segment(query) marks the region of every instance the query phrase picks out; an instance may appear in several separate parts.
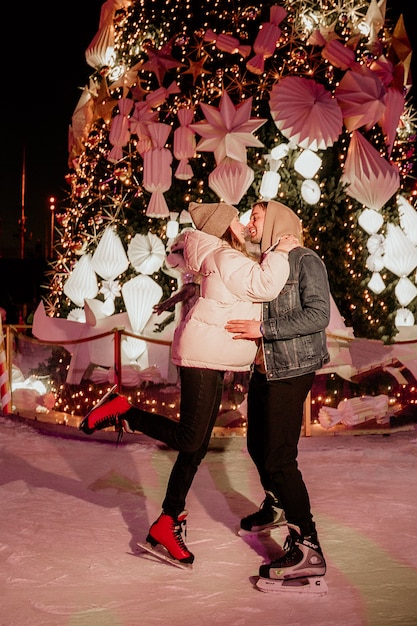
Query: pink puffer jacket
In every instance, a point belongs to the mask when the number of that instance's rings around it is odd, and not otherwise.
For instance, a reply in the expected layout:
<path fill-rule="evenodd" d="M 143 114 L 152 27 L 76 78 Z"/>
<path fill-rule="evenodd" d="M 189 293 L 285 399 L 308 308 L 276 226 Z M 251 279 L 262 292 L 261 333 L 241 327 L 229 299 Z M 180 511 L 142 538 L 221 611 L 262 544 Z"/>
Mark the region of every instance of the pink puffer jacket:
<path fill-rule="evenodd" d="M 256 341 L 232 339 L 233 335 L 225 330 L 224 326 L 229 319 L 260 319 L 262 302 L 273 300 L 285 284 L 289 275 L 289 266 L 286 253 L 269 253 L 261 264 L 233 249 L 224 241 L 214 236 L 198 231 L 190 231 L 185 235 L 184 250 L 184 259 L 189 269 L 201 274 L 200 296 L 185 318 L 180 322 L 175 331 L 172 348 L 172 359 L 174 364 L 181 366 L 194 367 L 232 371 L 245 371 L 249 369 L 255 357 L 257 346 Z"/>

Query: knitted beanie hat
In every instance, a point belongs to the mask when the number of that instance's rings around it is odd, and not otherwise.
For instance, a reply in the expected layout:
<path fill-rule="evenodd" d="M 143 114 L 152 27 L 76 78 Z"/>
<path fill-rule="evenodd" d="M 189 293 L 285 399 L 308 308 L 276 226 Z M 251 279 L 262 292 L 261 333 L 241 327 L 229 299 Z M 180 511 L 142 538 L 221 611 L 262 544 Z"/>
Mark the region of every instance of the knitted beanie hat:
<path fill-rule="evenodd" d="M 302 228 L 302 223 L 300 219 L 288 206 L 276 201 L 269 201 L 267 205 L 263 231 L 261 242 L 261 252 L 265 252 L 268 248 L 277 242 L 280 237 L 287 234 L 291 234 L 297 237 L 301 246 L 303 241 Z"/>
<path fill-rule="evenodd" d="M 200 203 L 190 202 L 189 209 L 193 222 L 197 229 L 211 235 L 221 238 L 234 218 L 238 216 L 238 210 L 234 207 L 228 204 L 220 202 L 218 203 Z"/>

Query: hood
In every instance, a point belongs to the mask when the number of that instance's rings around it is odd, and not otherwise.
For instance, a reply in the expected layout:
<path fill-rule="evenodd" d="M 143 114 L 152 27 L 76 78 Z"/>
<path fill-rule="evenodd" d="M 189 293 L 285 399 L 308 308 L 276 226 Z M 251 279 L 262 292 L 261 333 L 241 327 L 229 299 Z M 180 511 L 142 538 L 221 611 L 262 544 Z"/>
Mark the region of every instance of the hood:
<path fill-rule="evenodd" d="M 195 230 L 186 233 L 185 237 L 183 254 L 186 265 L 195 272 L 200 272 L 202 265 L 209 254 L 212 254 L 214 251 L 223 246 L 223 241 L 216 236 L 205 233 L 201 231 Z"/>
<path fill-rule="evenodd" d="M 280 237 L 286 234 L 291 234 L 297 237 L 301 246 L 303 241 L 302 228 L 302 222 L 294 212 L 290 208 L 283 204 L 275 201 L 269 201 L 267 205 L 263 233 L 261 243 L 261 251 L 262 253 L 275 244 Z"/>

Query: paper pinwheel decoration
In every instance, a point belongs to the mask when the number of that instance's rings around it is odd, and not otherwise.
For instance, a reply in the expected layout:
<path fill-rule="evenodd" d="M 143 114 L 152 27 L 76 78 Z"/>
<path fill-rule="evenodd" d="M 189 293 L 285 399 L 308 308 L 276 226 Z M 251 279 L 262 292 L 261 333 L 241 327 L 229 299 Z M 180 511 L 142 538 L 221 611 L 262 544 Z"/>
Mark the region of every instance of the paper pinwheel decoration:
<path fill-rule="evenodd" d="M 152 274 L 160 269 L 165 258 L 165 247 L 162 241 L 157 236 L 149 232 L 146 235 L 136 234 L 128 245 L 128 257 L 132 265 L 137 272 L 148 275 Z"/>
<path fill-rule="evenodd" d="M 400 184 L 399 171 L 393 166 L 363 137 L 359 131 L 354 131 L 351 138 L 341 182 L 349 185 L 346 190 L 347 194 L 367 207 L 379 211 L 398 189 Z"/>
<path fill-rule="evenodd" d="M 343 127 L 341 110 L 337 103 L 330 93 L 320 84 L 311 79 L 295 76 L 289 76 L 282 79 L 272 87 L 270 98 L 270 106 L 271 114 L 276 126 L 287 139 L 295 143 L 302 148 L 314 150 L 323 149 L 333 145 L 341 133 Z"/>
<path fill-rule="evenodd" d="M 348 131 L 352 131 L 365 126 L 367 130 L 373 127 L 382 117 L 385 111 L 385 99 L 386 89 L 376 73 L 365 66 L 359 66 L 359 69 L 349 70 L 344 75 L 335 91 L 335 97 L 342 111 L 344 124 Z"/>

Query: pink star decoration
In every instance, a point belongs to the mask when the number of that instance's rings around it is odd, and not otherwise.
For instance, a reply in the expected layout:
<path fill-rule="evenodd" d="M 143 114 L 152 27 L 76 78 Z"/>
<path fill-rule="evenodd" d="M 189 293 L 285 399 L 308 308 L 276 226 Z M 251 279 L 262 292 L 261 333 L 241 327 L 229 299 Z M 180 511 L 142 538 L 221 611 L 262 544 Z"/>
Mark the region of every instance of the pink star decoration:
<path fill-rule="evenodd" d="M 197 150 L 213 152 L 217 164 L 221 163 L 226 156 L 238 161 L 247 163 L 246 147 L 262 147 L 263 145 L 252 133 L 265 123 L 267 119 L 257 118 L 250 118 L 252 102 L 252 97 L 235 106 L 226 92 L 223 92 L 219 108 L 217 108 L 200 102 L 200 107 L 206 119 L 188 126 L 195 132 L 202 137 L 197 146 Z"/>
<path fill-rule="evenodd" d="M 174 38 L 171 38 L 161 49 L 157 50 L 153 49 L 151 45 L 148 46 L 146 50 L 149 60 L 142 64 L 141 69 L 153 72 L 157 78 L 159 85 L 162 85 L 162 82 L 167 71 L 179 67 L 186 67 L 184 64 L 172 57 L 171 54 Z"/>

